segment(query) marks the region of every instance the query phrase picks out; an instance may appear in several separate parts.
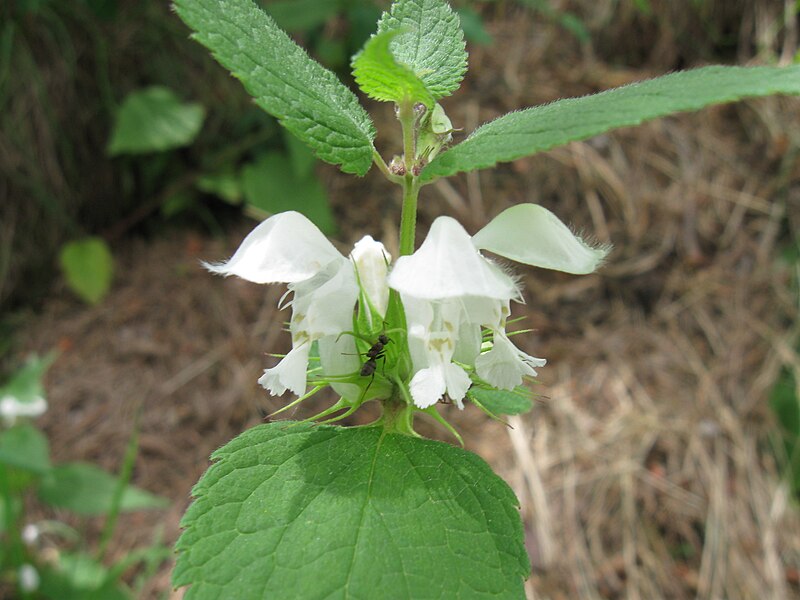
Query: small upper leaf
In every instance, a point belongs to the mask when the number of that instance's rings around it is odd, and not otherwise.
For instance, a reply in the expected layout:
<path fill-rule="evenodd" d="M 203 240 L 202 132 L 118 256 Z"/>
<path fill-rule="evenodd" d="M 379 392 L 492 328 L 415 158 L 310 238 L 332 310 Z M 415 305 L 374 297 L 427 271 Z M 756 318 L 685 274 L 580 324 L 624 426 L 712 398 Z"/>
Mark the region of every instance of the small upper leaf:
<path fill-rule="evenodd" d="M 709 105 L 734 101 L 745 98 L 777 94 L 800 94 L 800 66 L 784 68 L 770 67 L 733 67 L 713 66 L 673 74 L 584 97 L 567 99 L 507 114 L 478 128 L 463 142 L 442 153 L 424 169 L 420 179 L 425 182 L 460 172 L 490 167 L 498 163 L 545 151 L 572 141 L 583 140 L 612 129 L 639 124 L 648 120 L 680 112 L 696 110 Z"/>
<path fill-rule="evenodd" d="M 90 237 L 64 244 L 60 254 L 60 263 L 64 274 L 71 289 L 83 299 L 91 304 L 97 303 L 105 296 L 109 289 L 113 278 L 113 258 L 107 244 L 100 238 Z"/>
<path fill-rule="evenodd" d="M 375 131 L 369 116 L 360 105 L 355 95 L 329 71 L 313 60 L 279 28 L 271 17 L 249 0 L 175 0 L 175 7 L 179 16 L 196 32 L 193 37 L 210 49 L 219 62 L 240 79 L 259 106 L 280 120 L 282 124 L 314 150 L 319 158 L 328 162 L 341 165 L 342 171 L 364 175 L 371 167 Z"/>
<path fill-rule="evenodd" d="M 177 586 L 191 585 L 185 600 L 232 598 L 243 600 L 269 598 L 352 598 L 391 600 L 458 598 L 523 599 L 523 580 L 529 571 L 517 501 L 512 491 L 478 456 L 447 444 L 384 432 L 378 428 L 342 428 L 283 422 L 259 426 L 246 432 L 212 455 L 215 462 L 192 491 L 196 498 L 184 516 L 173 583 Z"/>
<path fill-rule="evenodd" d="M 144 153 L 168 150 L 190 144 L 195 138 L 200 130 L 205 114 L 204 108 L 198 103 L 182 103 L 171 89 L 155 86 L 131 93 L 126 98 L 117 114 L 108 150 L 111 155 Z"/>
<path fill-rule="evenodd" d="M 353 58 L 353 75 L 360 88 L 371 98 L 381 101 L 391 101 L 399 103 L 403 101 L 420 102 L 429 108 L 434 105 L 435 100 L 424 84 L 409 67 L 396 61 L 390 49 L 390 42 L 402 32 L 393 30 L 376 34 L 366 44 L 364 49 Z"/>
<path fill-rule="evenodd" d="M 410 68 L 423 83 L 436 100 L 451 94 L 459 87 L 467 68 L 467 57 L 463 33 L 458 16 L 444 0 L 397 0 L 378 23 L 378 34 L 394 30 L 400 32 L 390 45 L 391 53 L 398 62 Z"/>

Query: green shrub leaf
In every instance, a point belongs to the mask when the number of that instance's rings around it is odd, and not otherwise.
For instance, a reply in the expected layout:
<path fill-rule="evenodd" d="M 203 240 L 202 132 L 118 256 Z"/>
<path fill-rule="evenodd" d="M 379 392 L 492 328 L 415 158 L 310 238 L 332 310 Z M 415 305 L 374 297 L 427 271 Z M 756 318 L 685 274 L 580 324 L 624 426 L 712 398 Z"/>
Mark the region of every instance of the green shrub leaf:
<path fill-rule="evenodd" d="M 410 68 L 424 84 L 435 100 L 451 94 L 458 88 L 466 72 L 467 64 L 464 36 L 458 16 L 447 3 L 441 0 L 399 0 L 392 5 L 389 12 L 384 14 L 378 24 L 378 34 L 393 31 L 400 32 L 391 45 L 391 51 L 396 61 Z"/>
<path fill-rule="evenodd" d="M 292 162 L 284 153 L 271 152 L 261 156 L 254 162 L 243 167 L 241 175 L 242 187 L 248 210 L 255 218 L 262 219 L 272 214 L 292 210 L 298 211 L 305 215 L 325 233 L 332 234 L 336 228 L 325 190 L 313 173 L 302 176 L 297 175 Z"/>
<path fill-rule="evenodd" d="M 469 399 L 473 401 L 476 405 L 494 415 L 517 415 L 525 413 L 531 410 L 533 406 L 530 391 L 523 387 L 519 387 L 512 391 L 482 388 L 473 386 L 467 393 Z"/>
<path fill-rule="evenodd" d="M 90 304 L 94 304 L 100 301 L 109 291 L 113 276 L 113 258 L 107 244 L 102 239 L 93 237 L 69 242 L 62 247 L 60 255 L 61 268 L 69 286 L 77 295 Z"/>
<path fill-rule="evenodd" d="M 45 436 L 33 426 L 25 424 L 20 424 L 0 432 L 0 462 L 11 467 L 37 474 L 46 474 L 51 468 L 49 453 L 49 445 Z"/>
<path fill-rule="evenodd" d="M 47 370 L 56 358 L 56 352 L 51 352 L 43 357 L 31 356 L 21 368 L 14 372 L 8 382 L 0 388 L 0 400 L 6 397 L 10 397 L 23 404 L 30 403 L 45 396 L 42 380 Z"/>
<path fill-rule="evenodd" d="M 218 61 L 240 79 L 259 106 L 280 120 L 282 124 L 313 149 L 319 158 L 328 162 L 341 165 L 342 171 L 364 175 L 371 167 L 375 131 L 369 116 L 359 103 L 355 95 L 329 71 L 313 60 L 276 25 L 273 19 L 250 0 L 176 0 L 175 7 L 178 14 L 195 33 L 194 38 L 210 49 Z"/>
<path fill-rule="evenodd" d="M 79 553 L 60 552 L 58 556 L 58 562 L 45 564 L 39 571 L 41 582 L 38 591 L 43 597 L 61 600 L 130 600 L 133 596 L 122 584 L 114 580 L 107 568 L 87 554 Z"/>
<path fill-rule="evenodd" d="M 374 35 L 366 44 L 363 50 L 353 58 L 353 75 L 361 90 L 370 97 L 380 101 L 391 101 L 399 103 L 404 101 L 419 102 L 430 108 L 434 105 L 435 100 L 424 84 L 409 67 L 396 61 L 390 50 L 390 43 L 401 31 L 393 30 Z"/>
<path fill-rule="evenodd" d="M 271 597 L 294 598 L 434 599 L 439 598 L 524 598 L 523 580 L 529 571 L 517 501 L 510 489 L 478 456 L 444 443 L 387 433 L 378 428 L 346 428 L 282 422 L 258 426 L 241 435 L 211 456 L 215 463 L 194 488 L 195 500 L 181 522 L 185 530 L 177 544 L 178 562 L 172 578 L 175 586 L 191 585 L 185 600 L 232 598 L 247 600 Z"/>
<path fill-rule="evenodd" d="M 90 463 L 68 463 L 53 467 L 47 477 L 42 480 L 38 490 L 40 500 L 52 506 L 66 509 L 81 515 L 90 516 L 107 514 L 111 510 L 115 492 L 120 480 Z M 154 508 L 163 508 L 169 503 L 165 500 L 133 486 L 127 486 L 123 492 L 120 505 L 121 511 L 130 511 Z"/>
<path fill-rule="evenodd" d="M 713 66 L 673 74 L 584 97 L 567 99 L 507 114 L 478 128 L 464 141 L 439 155 L 422 173 L 422 181 L 427 181 L 461 172 L 490 167 L 498 163 L 545 151 L 572 141 L 582 140 L 616 128 L 635 125 L 649 120 L 679 112 L 697 110 L 709 105 L 780 93 L 800 95 L 800 66 L 784 68 L 770 67 L 733 67 Z"/>
<path fill-rule="evenodd" d="M 171 89 L 155 86 L 131 93 L 125 99 L 117 114 L 108 150 L 111 155 L 148 153 L 168 150 L 188 145 L 192 143 L 201 129 L 205 114 L 204 108 L 198 103 L 183 103 Z"/>

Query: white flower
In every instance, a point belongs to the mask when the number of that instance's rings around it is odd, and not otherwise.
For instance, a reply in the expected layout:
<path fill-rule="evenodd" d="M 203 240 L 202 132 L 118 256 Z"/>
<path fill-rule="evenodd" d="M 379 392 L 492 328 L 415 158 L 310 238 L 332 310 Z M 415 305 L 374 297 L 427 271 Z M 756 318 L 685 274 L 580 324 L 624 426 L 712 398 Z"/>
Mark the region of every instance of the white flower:
<path fill-rule="evenodd" d="M 37 590 L 40 584 L 40 578 L 38 572 L 34 566 L 30 564 L 24 564 L 19 567 L 18 573 L 19 589 L 26 593 L 31 593 Z"/>
<path fill-rule="evenodd" d="M 463 364 L 474 365 L 477 375 L 492 386 L 502 389 L 512 389 L 521 383 L 524 375 L 536 375 L 534 367 L 544 366 L 545 360 L 527 355 L 511 343 L 505 332 L 510 300 L 522 301 L 514 280 L 494 263 L 480 254 L 481 249 L 527 264 L 579 274 L 595 271 L 608 252 L 608 248 L 593 248 L 574 235 L 551 213 L 538 205 L 522 204 L 504 211 L 472 238 L 456 220 L 442 216 L 435 220 L 425 241 L 413 255 L 399 258 L 389 277 L 389 286 L 400 292 L 408 324 L 409 344 L 415 372 L 410 385 L 412 398 L 417 407 L 424 408 L 437 402 L 445 392 L 460 406 L 470 384 L 468 374 L 451 360 L 455 357 Z M 492 350 L 480 355 L 481 326 L 492 331 Z"/>
<path fill-rule="evenodd" d="M 40 528 L 35 524 L 29 523 L 24 526 L 21 533 L 21 538 L 25 544 L 31 546 L 36 543 L 39 538 L 41 534 Z"/>
<path fill-rule="evenodd" d="M 4 395 L 0 400 L 0 417 L 7 426 L 13 425 L 19 417 L 24 417 L 33 418 L 42 415 L 47 409 L 48 405 L 45 399 L 41 396 L 37 396 L 24 402 L 15 396 L 9 395 Z"/>
<path fill-rule="evenodd" d="M 357 371 L 359 362 L 351 335 L 340 335 L 353 329 L 353 312 L 361 288 L 373 307 L 384 312 L 389 293 L 385 278 L 389 257 L 382 245 L 368 236 L 358 242 L 350 260 L 338 252 L 313 223 L 298 212 L 285 212 L 270 217 L 254 229 L 245 239 L 229 261 L 219 264 L 205 264 L 212 271 L 226 276 L 235 275 L 256 283 L 288 283 L 289 292 L 293 292 L 291 321 L 292 349 L 277 366 L 266 370 L 258 382 L 276 396 L 282 394 L 288 389 L 300 397 L 305 393 L 310 349 L 313 341 L 319 341 L 322 372 L 328 375 L 340 375 Z M 333 384 L 334 390 L 343 395 L 343 389 L 351 396 L 357 387 Z"/>

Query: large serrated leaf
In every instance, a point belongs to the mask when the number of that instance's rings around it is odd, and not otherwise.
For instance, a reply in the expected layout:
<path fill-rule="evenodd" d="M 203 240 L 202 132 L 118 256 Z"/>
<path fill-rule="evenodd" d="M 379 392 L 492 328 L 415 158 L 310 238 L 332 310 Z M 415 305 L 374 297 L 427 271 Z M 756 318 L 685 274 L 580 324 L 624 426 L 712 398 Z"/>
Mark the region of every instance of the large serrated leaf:
<path fill-rule="evenodd" d="M 378 32 L 399 31 L 400 35 L 391 43 L 391 51 L 396 60 L 412 69 L 416 76 L 420 78 L 434 98 L 438 99 L 451 94 L 459 87 L 467 68 L 467 57 L 463 33 L 458 16 L 444 0 L 398 0 L 392 6 L 389 12 L 384 14 L 378 24 Z"/>
<path fill-rule="evenodd" d="M 276 25 L 273 19 L 250 0 L 175 0 L 177 14 L 196 32 L 193 37 L 210 49 L 218 61 L 240 79 L 259 106 L 277 118 L 300 139 L 310 146 L 321 159 L 341 166 L 342 171 L 364 175 L 371 167 L 375 132 L 371 120 L 352 92 L 329 71 L 313 60 Z"/>
<path fill-rule="evenodd" d="M 384 101 L 422 103 L 429 108 L 434 105 L 435 100 L 424 84 L 409 67 L 396 61 L 390 50 L 390 42 L 401 33 L 395 30 L 376 34 L 366 44 L 364 48 L 353 60 L 353 75 L 361 90 L 373 99 Z"/>
<path fill-rule="evenodd" d="M 259 426 L 246 432 L 212 455 L 215 462 L 192 491 L 196 498 L 181 522 L 185 530 L 177 545 L 178 559 L 172 582 L 177 586 L 191 585 L 185 600 L 232 598 L 243 600 L 275 598 L 343 598 L 368 600 L 524 598 L 523 580 L 529 571 L 517 501 L 509 487 L 476 455 L 442 443 L 395 434 L 384 434 L 380 428 L 342 428 L 282 422 Z"/>
<path fill-rule="evenodd" d="M 745 98 L 781 94 L 800 94 L 800 66 L 784 68 L 770 67 L 733 67 L 713 66 L 673 74 L 584 97 L 568 99 L 507 114 L 478 128 L 463 142 L 440 154 L 423 172 L 421 177 L 424 182 L 461 172 L 490 167 L 499 162 L 509 161 L 548 150 L 572 141 L 582 140 L 616 128 L 634 125 L 666 115 L 699 109 L 709 105 L 730 102 Z"/>

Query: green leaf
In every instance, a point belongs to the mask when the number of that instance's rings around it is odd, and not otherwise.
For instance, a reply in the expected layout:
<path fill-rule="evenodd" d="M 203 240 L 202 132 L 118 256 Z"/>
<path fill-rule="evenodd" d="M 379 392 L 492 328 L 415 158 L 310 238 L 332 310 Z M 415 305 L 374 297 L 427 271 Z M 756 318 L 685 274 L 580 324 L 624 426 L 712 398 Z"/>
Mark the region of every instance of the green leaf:
<path fill-rule="evenodd" d="M 113 578 L 106 567 L 87 554 L 61 552 L 58 556 L 58 564 L 45 564 L 40 571 L 41 583 L 38 591 L 42 596 L 55 600 L 128 600 L 133 597 L 128 590 L 120 583 Z"/>
<path fill-rule="evenodd" d="M 175 7 L 180 17 L 195 31 L 194 38 L 211 50 L 218 61 L 240 79 L 259 106 L 280 120 L 283 125 L 313 149 L 319 158 L 334 164 L 340 164 L 343 171 L 364 175 L 372 165 L 374 126 L 354 94 L 337 79 L 335 75 L 314 61 L 281 30 L 270 17 L 250 0 L 176 0 Z"/>
<path fill-rule="evenodd" d="M 530 391 L 523 387 L 519 387 L 512 391 L 473 387 L 467 393 L 468 397 L 479 407 L 495 415 L 517 415 L 525 413 L 531 410 L 533 406 Z"/>
<path fill-rule="evenodd" d="M 203 175 L 196 180 L 196 187 L 202 192 L 213 195 L 233 205 L 239 205 L 242 201 L 243 193 L 240 179 L 232 168 L 227 168 L 220 171 Z"/>
<path fill-rule="evenodd" d="M 21 424 L 0 432 L 0 462 L 11 467 L 37 474 L 46 474 L 51 468 L 49 453 L 49 445 L 47 439 L 38 429 L 30 425 Z"/>
<path fill-rule="evenodd" d="M 313 174 L 301 177 L 297 176 L 287 156 L 278 152 L 272 152 L 261 156 L 254 162 L 243 167 L 241 176 L 244 195 L 250 211 L 258 218 L 264 218 L 269 215 L 290 210 L 298 211 L 305 215 L 325 233 L 333 233 L 336 228 L 335 223 L 324 188 Z"/>
<path fill-rule="evenodd" d="M 283 422 L 259 426 L 244 433 L 212 455 L 215 463 L 192 490 L 196 498 L 181 521 L 185 530 L 177 544 L 178 558 L 172 581 L 175 586 L 192 585 L 183 598 L 190 600 L 229 598 L 247 600 L 278 596 L 282 598 L 344 598 L 416 600 L 447 598 L 524 598 L 523 580 L 530 571 L 515 494 L 478 456 L 443 443 L 384 432 L 378 428 L 342 428 Z"/>
<path fill-rule="evenodd" d="M 800 388 L 794 376 L 790 370 L 784 369 L 770 394 L 769 403 L 777 421 L 776 442 L 778 446 L 778 457 L 787 476 L 793 492 L 796 497 L 800 498 Z"/>
<path fill-rule="evenodd" d="M 407 66 L 419 77 L 436 100 L 451 94 L 459 87 L 467 68 L 467 58 L 464 37 L 458 16 L 444 0 L 399 0 L 391 6 L 390 12 L 384 14 L 378 24 L 378 34 L 395 30 L 400 33 L 391 45 L 392 56 L 400 63 Z"/>
<path fill-rule="evenodd" d="M 429 108 L 433 106 L 435 100 L 424 84 L 409 67 L 396 61 L 390 50 L 390 42 L 401 33 L 398 29 L 376 34 L 370 38 L 361 52 L 354 57 L 352 65 L 354 77 L 361 90 L 371 98 L 381 101 L 422 103 Z"/>
<path fill-rule="evenodd" d="M 492 36 L 486 29 L 482 17 L 477 11 L 469 7 L 455 9 L 459 17 L 461 26 L 468 41 L 479 45 L 489 46 L 495 41 Z"/>
<path fill-rule="evenodd" d="M 113 258 L 105 241 L 96 237 L 89 237 L 83 239 L 70 242 L 64 245 L 61 250 L 60 257 L 61 268 L 69 286 L 77 295 L 90 304 L 97 304 L 109 291 L 113 276 Z"/>
<path fill-rule="evenodd" d="M 10 397 L 21 403 L 29 403 L 45 396 L 42 380 L 47 370 L 56 358 L 56 352 L 51 352 L 41 358 L 35 355 L 28 358 L 25 364 L 14 373 L 11 378 L 4 386 L 0 387 L 0 399 Z"/>
<path fill-rule="evenodd" d="M 173 91 L 167 88 L 155 86 L 131 93 L 125 99 L 117 115 L 108 149 L 109 155 L 136 154 L 163 151 L 188 145 L 195 139 L 201 128 L 205 114 L 204 108 L 198 103 L 182 103 Z"/>
<path fill-rule="evenodd" d="M 507 114 L 478 128 L 463 142 L 442 153 L 424 169 L 421 178 L 425 182 L 460 172 L 490 167 L 497 163 L 514 160 L 578 140 L 583 140 L 616 128 L 637 125 L 646 121 L 675 113 L 696 110 L 709 105 L 774 94 L 800 94 L 800 67 L 733 67 L 714 66 L 673 74 L 584 97 L 567 99 Z"/>
<path fill-rule="evenodd" d="M 67 509 L 78 514 L 87 516 L 102 515 L 110 511 L 118 479 L 112 475 L 89 463 L 70 463 L 53 467 L 49 475 L 42 481 L 38 491 L 40 500 L 52 506 Z M 133 486 L 127 486 L 123 493 L 120 506 L 122 511 L 130 511 L 164 507 L 168 505 L 166 500 Z"/>
<path fill-rule="evenodd" d="M 306 145 L 301 142 L 299 139 L 285 130 L 284 140 L 294 174 L 299 178 L 310 177 L 314 177 L 314 171 L 317 161 L 313 154 Z"/>
<path fill-rule="evenodd" d="M 290 32 L 308 32 L 324 24 L 342 9 L 342 0 L 278 0 L 261 4 L 263 8 L 274 20 L 279 27 Z"/>

